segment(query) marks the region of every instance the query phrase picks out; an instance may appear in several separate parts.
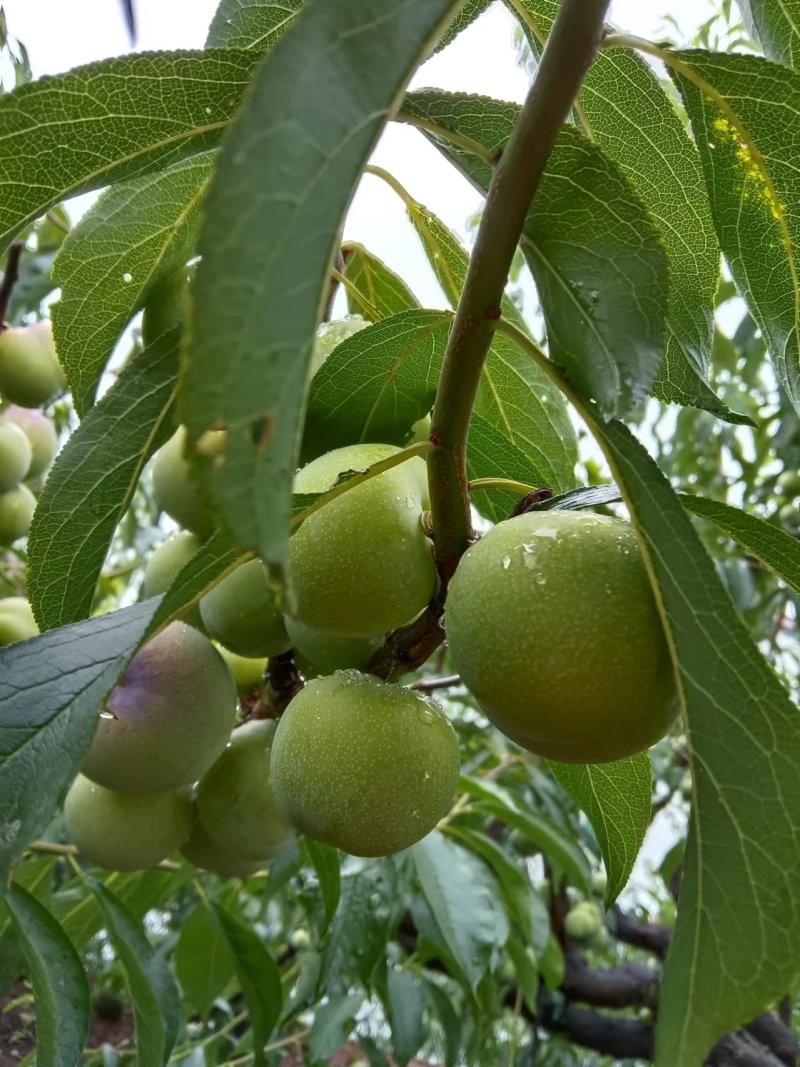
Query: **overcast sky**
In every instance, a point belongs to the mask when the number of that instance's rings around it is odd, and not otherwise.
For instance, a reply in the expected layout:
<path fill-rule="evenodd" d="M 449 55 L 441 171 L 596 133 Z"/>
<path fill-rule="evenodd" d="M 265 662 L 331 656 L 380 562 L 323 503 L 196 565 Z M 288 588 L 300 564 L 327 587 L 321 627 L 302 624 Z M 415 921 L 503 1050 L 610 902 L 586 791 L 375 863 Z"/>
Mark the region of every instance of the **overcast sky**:
<path fill-rule="evenodd" d="M 81 64 L 130 51 L 119 0 L 2 0 L 11 34 L 26 44 L 35 76 L 58 73 Z M 421 69 L 412 85 L 482 93 L 520 102 L 527 88 L 527 76 L 517 65 L 513 42 L 513 20 L 501 3 L 495 3 L 471 28 Z M 467 221 L 481 205 L 479 196 L 414 129 L 396 124 L 387 129 L 373 160 L 394 173 L 404 186 L 465 238 Z M 442 306 L 442 297 L 398 199 L 381 181 L 367 175 L 351 209 L 344 236 L 362 242 L 401 274 L 410 279 L 419 298 L 427 305 Z M 218 0 L 135 0 L 138 23 L 137 50 L 201 48 Z M 677 20 L 687 39 L 699 23 L 713 11 L 711 0 L 612 0 L 611 19 L 620 28 L 645 36 L 664 35 L 662 16 L 666 10 Z M 93 199 L 82 196 L 72 210 L 73 218 Z"/>

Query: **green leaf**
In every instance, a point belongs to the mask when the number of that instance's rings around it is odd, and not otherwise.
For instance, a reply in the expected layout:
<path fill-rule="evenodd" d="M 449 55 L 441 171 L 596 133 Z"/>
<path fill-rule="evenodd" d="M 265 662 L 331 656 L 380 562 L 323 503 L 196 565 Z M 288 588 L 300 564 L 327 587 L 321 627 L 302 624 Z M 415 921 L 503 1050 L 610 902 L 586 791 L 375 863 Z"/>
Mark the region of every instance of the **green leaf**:
<path fill-rule="evenodd" d="M 344 217 L 359 176 L 410 75 L 458 7 L 457 0 L 342 0 L 334 6 L 323 0 L 311 0 L 261 66 L 237 120 L 226 140 L 208 196 L 199 250 L 203 258 L 195 276 L 187 363 L 181 389 L 181 411 L 191 443 L 217 422 L 230 431 L 222 464 L 195 454 L 195 462 L 219 516 L 238 544 L 255 549 L 268 565 L 284 566 L 288 548 L 291 484 L 296 464 L 310 356 Z M 356 80 L 343 98 L 341 88 L 344 71 Z M 287 153 L 287 130 L 302 131 Z"/>
<path fill-rule="evenodd" d="M 237 975 L 245 1000 L 253 1033 L 254 1067 L 263 1067 L 266 1061 L 262 1050 L 279 1018 L 283 997 L 280 972 L 274 959 L 257 935 L 234 915 L 218 904 L 213 903 L 213 914 L 233 956 Z"/>
<path fill-rule="evenodd" d="M 800 368 L 798 275 L 800 271 L 796 250 L 800 242 L 800 220 L 790 206 L 796 203 L 800 187 L 797 165 L 800 142 L 795 124 L 777 118 L 800 110 L 800 74 L 752 55 L 689 51 L 664 54 L 671 75 L 681 93 L 699 149 L 718 238 L 738 288 L 766 340 L 777 375 L 795 407 L 800 412 Z"/>
<path fill-rule="evenodd" d="M 129 505 L 146 461 L 173 431 L 170 415 L 177 377 L 180 330 L 174 328 L 130 362 L 111 389 L 90 412 L 60 452 L 41 493 L 30 532 L 28 581 L 31 601 L 41 629 L 48 629 L 86 618 L 91 610 L 97 582 L 115 531 Z"/>
<path fill-rule="evenodd" d="M 481 14 L 490 6 L 492 0 L 467 0 L 462 9 L 438 43 L 436 47 L 437 52 L 444 48 L 449 44 Z"/>
<path fill-rule="evenodd" d="M 522 450 L 512 443 L 502 430 L 474 411 L 470 422 L 467 453 L 467 463 L 468 477 L 471 481 L 480 478 L 503 478 L 516 480 L 526 485 L 541 487 L 548 485 L 546 476 L 528 457 Z M 472 492 L 472 501 L 481 514 L 495 522 L 504 521 L 521 501 L 522 494 L 515 491 L 492 489 L 479 489 Z"/>
<path fill-rule="evenodd" d="M 181 161 L 164 171 L 109 189 L 80 221 L 66 239 L 55 262 L 54 277 L 62 292 L 61 299 L 53 308 L 54 333 L 60 359 L 68 378 L 77 412 L 82 415 L 91 406 L 98 382 L 120 334 L 136 310 L 143 307 L 153 286 L 192 257 L 200 222 L 200 203 L 216 159 L 216 152 L 207 152 Z"/>
<path fill-rule="evenodd" d="M 800 541 L 773 523 L 718 501 L 700 497 L 681 495 L 679 500 L 689 512 L 712 523 L 738 543 L 796 591 L 800 593 Z"/>
<path fill-rule="evenodd" d="M 348 287 L 346 291 L 349 313 L 359 315 L 375 323 L 404 311 L 418 308 L 420 303 L 401 278 L 362 245 L 354 242 L 348 242 L 341 247 L 345 261 L 345 275 L 356 291 Z"/>
<path fill-rule="evenodd" d="M 224 47 L 252 49 L 260 53 L 268 51 L 293 23 L 306 0 L 221 0 L 211 23 L 205 47 Z"/>
<path fill-rule="evenodd" d="M 419 978 L 407 970 L 390 968 L 387 978 L 387 997 L 388 1017 L 392 1035 L 392 1050 L 395 1060 L 403 1067 L 411 1060 L 426 1040 L 426 1034 L 423 1020 L 424 996 Z"/>
<path fill-rule="evenodd" d="M 645 450 L 620 423 L 591 425 L 641 532 L 641 543 L 653 579 L 674 654 L 693 776 L 694 796 L 678 918 L 664 973 L 656 1036 L 656 1067 L 697 1067 L 720 1034 L 739 1026 L 768 1007 L 792 986 L 800 969 L 800 888 L 794 873 L 800 863 L 800 718 L 780 682 L 752 642 L 678 498 Z"/>
<path fill-rule="evenodd" d="M 0 998 L 24 971 L 24 956 L 19 937 L 12 923 L 10 912 L 4 901 L 0 898 Z M 31 894 L 41 903 L 47 906 L 51 894 L 52 878 L 57 857 L 51 855 L 25 857 L 25 861 L 14 865 L 14 884 L 20 886 Z"/>
<path fill-rule="evenodd" d="M 579 128 L 605 151 L 630 181 L 661 234 L 669 261 L 669 302 L 666 351 L 663 365 L 652 394 L 667 402 L 694 404 L 732 422 L 747 422 L 746 418 L 732 414 L 707 383 L 712 337 L 711 311 L 718 280 L 720 257 L 698 155 L 682 121 L 650 65 L 633 51 L 615 48 L 601 51 L 587 72 L 578 99 L 576 118 Z M 559 6 L 557 0 L 520 0 L 507 4 L 516 13 L 533 44 L 540 49 L 549 34 Z"/>
<path fill-rule="evenodd" d="M 524 943 L 532 945 L 537 951 L 541 951 L 546 943 L 550 928 L 549 916 L 546 908 L 540 897 L 534 891 L 530 881 L 514 857 L 488 836 L 478 831 L 464 827 L 448 825 L 443 828 L 444 832 L 461 839 L 464 844 L 483 858 L 497 876 L 509 913 L 519 925 Z"/>
<path fill-rule="evenodd" d="M 554 993 L 562 985 L 565 973 L 565 961 L 563 951 L 555 935 L 551 933 L 545 950 L 538 959 L 539 971 L 549 991 Z"/>
<path fill-rule="evenodd" d="M 20 940 L 33 987 L 36 1004 L 37 1032 L 37 1067 L 72 1067 L 81 1060 L 90 1020 L 90 991 L 81 961 L 69 940 L 50 912 L 32 895 L 16 883 L 8 892 L 6 899 Z"/>
<path fill-rule="evenodd" d="M 497 898 L 497 884 L 485 864 L 472 853 L 450 841 L 438 831 L 434 831 L 412 848 L 411 852 L 420 886 L 442 937 L 453 957 L 474 991 L 487 970 L 491 968 L 499 950 L 504 945 L 508 935 L 508 920 Z"/>
<path fill-rule="evenodd" d="M 524 1002 L 535 1018 L 538 1011 L 539 974 L 536 963 L 524 946 L 512 936 L 507 943 L 506 947 L 515 969 L 517 986 L 522 995 Z"/>
<path fill-rule="evenodd" d="M 532 505 L 530 510 L 577 510 L 605 505 L 621 501 L 622 497 L 618 488 L 612 484 L 600 484 L 602 485 L 583 486 Z"/>
<path fill-rule="evenodd" d="M 766 56 L 778 63 L 795 67 L 800 56 L 800 3 L 796 0 L 737 0 L 737 5 L 750 33 L 761 46 Z"/>
<path fill-rule="evenodd" d="M 136 1045 L 137 1067 L 161 1067 L 168 1059 L 177 1038 L 182 1013 L 179 991 L 169 967 L 149 943 L 139 922 L 113 893 L 94 879 L 87 879 L 101 911 L 111 944 L 124 971 L 133 1008 L 136 1031 Z"/>
<path fill-rule="evenodd" d="M 99 705 L 104 696 L 110 691 L 144 633 L 154 606 L 145 604 L 118 611 L 0 649 L 0 707 L 3 713 L 0 734 L 0 891 L 7 881 L 10 863 L 48 823 L 59 800 L 76 775 L 94 733 Z"/>
<path fill-rule="evenodd" d="M 536 844 L 554 865 L 567 875 L 573 885 L 588 895 L 590 891 L 591 873 L 587 859 L 577 844 L 567 839 L 562 831 L 547 819 L 536 813 L 522 810 L 514 796 L 505 788 L 489 780 L 462 776 L 459 783 L 461 790 L 479 799 L 476 808 L 494 815 L 521 832 L 530 841 Z"/>
<path fill-rule="evenodd" d="M 446 1067 L 455 1067 L 460 1053 L 462 1038 L 462 1026 L 461 1021 L 447 993 L 431 979 L 424 979 L 423 984 L 424 992 L 443 1031 Z"/>
<path fill-rule="evenodd" d="M 523 452 L 538 473 L 537 480 L 556 489 L 572 487 L 577 453 L 575 434 L 562 394 L 527 356 L 521 353 L 507 336 L 496 333 L 484 366 L 474 410 L 503 433 L 510 443 Z M 469 256 L 456 237 L 433 212 L 404 193 L 409 217 L 421 241 L 431 266 L 452 308 L 457 307 L 466 276 Z M 504 297 L 501 306 L 504 318 L 526 331 L 524 320 L 509 297 Z"/>
<path fill-rule="evenodd" d="M 550 355 L 585 396 L 594 400 L 605 416 L 628 410 L 645 398 L 661 366 L 665 341 L 665 321 L 668 284 L 666 255 L 646 209 L 619 167 L 597 146 L 571 127 L 565 127 L 557 140 L 524 227 L 520 245 L 535 279 L 548 331 Z M 448 142 L 448 134 L 469 138 L 491 153 L 502 147 L 513 129 L 519 107 L 487 98 L 430 90 L 410 94 L 405 98 L 402 115 L 410 121 L 419 116 L 427 122 L 423 131 L 482 193 L 487 191 L 493 173 L 484 159 Z"/>
<path fill-rule="evenodd" d="M 324 934 L 332 921 L 338 907 L 341 894 L 340 861 L 339 854 L 335 848 L 307 837 L 301 842 L 301 849 L 313 865 L 317 875 L 325 913 L 325 923 L 321 932 Z"/>
<path fill-rule="evenodd" d="M 187 607 L 197 602 L 205 592 L 218 582 L 224 575 L 251 558 L 252 554 L 232 546 L 229 538 L 221 531 L 216 531 L 179 572 L 160 601 L 147 633 L 153 634 L 182 615 Z"/>
<path fill-rule="evenodd" d="M 199 901 L 182 924 L 179 937 L 174 952 L 174 963 L 178 980 L 186 996 L 203 1019 L 207 1019 L 215 999 L 223 990 L 235 972 L 236 964 L 228 944 L 204 901 Z"/>
<path fill-rule="evenodd" d="M 211 52 L 146 53 L 101 61 L 55 77 L 44 77 L 0 97 L 0 134 L 4 147 L 0 164 L 0 248 L 26 224 L 65 198 L 169 167 L 184 157 L 215 147 L 240 102 L 259 58 L 251 52 L 218 49 Z"/>
<path fill-rule="evenodd" d="M 353 1030 L 356 1017 L 363 1003 L 363 995 L 359 993 L 349 993 L 344 995 L 333 997 L 316 1011 L 309 1039 L 309 1052 L 314 1063 L 321 1061 L 327 1062 L 343 1045 Z"/>
<path fill-rule="evenodd" d="M 651 762 L 647 753 L 640 753 L 622 760 L 596 765 L 563 764 L 548 760 L 547 765 L 561 785 L 589 818 L 601 848 L 608 878 L 605 901 L 608 907 L 612 904 L 627 882 L 651 821 L 653 779 Z"/>
<path fill-rule="evenodd" d="M 359 331 L 337 346 L 313 378 L 309 392 L 303 452 L 308 459 L 342 445 L 363 441 L 401 444 L 408 436 L 412 424 L 431 409 L 453 318 L 449 311 L 411 310 L 399 314 Z"/>
<path fill-rule="evenodd" d="M 385 956 L 385 948 L 400 895 L 397 869 L 390 860 L 371 864 L 361 870 L 342 879 L 340 903 L 323 950 L 319 986 L 320 990 L 347 988 L 345 975 L 353 973 L 366 983 Z"/>

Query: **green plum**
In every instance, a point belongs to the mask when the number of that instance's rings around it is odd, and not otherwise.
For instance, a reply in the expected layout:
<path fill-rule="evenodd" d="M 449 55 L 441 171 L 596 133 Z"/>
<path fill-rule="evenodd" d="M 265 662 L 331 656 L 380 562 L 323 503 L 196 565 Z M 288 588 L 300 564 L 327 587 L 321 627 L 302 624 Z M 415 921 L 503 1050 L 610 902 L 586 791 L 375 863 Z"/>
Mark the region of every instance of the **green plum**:
<path fill-rule="evenodd" d="M 19 485 L 0 494 L 0 546 L 9 546 L 19 539 L 28 535 L 36 505 L 36 499 L 32 492 L 25 485 Z"/>
<path fill-rule="evenodd" d="M 308 626 L 349 637 L 372 637 L 406 624 L 424 609 L 436 589 L 436 575 L 431 547 L 421 523 L 425 463 L 415 457 L 343 493 L 309 516 L 290 539 L 289 580 L 295 607 L 292 614 Z M 394 445 L 362 444 L 343 447 L 316 459 L 299 471 L 295 479 L 296 493 L 318 493 L 332 488 L 341 473 L 362 469 L 399 452 Z"/>
<path fill-rule="evenodd" d="M 459 774 L 459 747 L 454 729 L 438 705 L 421 694 L 352 670 L 311 681 L 293 699 L 279 721 L 272 746 L 271 767 L 272 786 L 280 807 L 299 831 L 358 856 L 383 856 L 405 849 L 426 836 L 450 809 Z"/>
<path fill-rule="evenodd" d="M 365 638 L 343 637 L 308 626 L 298 620 L 287 617 L 285 621 L 287 633 L 295 652 L 299 663 L 312 669 L 307 673 L 330 674 L 337 670 L 352 668 L 361 670 L 367 666 L 376 651 L 383 644 L 383 635 Z"/>
<path fill-rule="evenodd" d="M 112 870 L 133 871 L 154 866 L 178 849 L 188 838 L 192 829 L 194 814 L 189 791 L 152 794 L 121 793 L 103 787 L 79 774 L 66 795 L 64 810 L 67 832 L 84 860 Z"/>
<path fill-rule="evenodd" d="M 20 484 L 28 475 L 32 461 L 32 448 L 29 440 L 25 433 L 15 423 L 0 415 L 0 494 Z"/>
<path fill-rule="evenodd" d="M 165 792 L 188 786 L 200 779 L 224 750 L 235 720 L 237 702 L 233 680 L 221 655 L 203 635 L 181 622 L 174 622 L 150 641 L 136 654 L 118 685 L 111 691 L 81 772 L 104 787 L 127 792 Z"/>
<path fill-rule="evenodd" d="M 227 878 L 235 877 L 244 878 L 256 873 L 264 868 L 264 862 L 250 860 L 218 844 L 210 839 L 201 823 L 197 821 L 189 839 L 180 849 L 181 854 L 191 863 L 197 867 Z"/>
<path fill-rule="evenodd" d="M 372 324 L 359 315 L 354 315 L 343 319 L 321 324 L 318 328 L 310 366 L 311 375 L 316 373 L 336 347 L 353 335 Z"/>
<path fill-rule="evenodd" d="M 37 636 L 40 632 L 28 600 L 23 597 L 8 597 L 0 600 L 0 647 Z"/>
<path fill-rule="evenodd" d="M 50 468 L 58 450 L 58 441 L 55 428 L 51 420 L 42 412 L 13 404 L 2 412 L 2 418 L 13 422 L 27 437 L 31 447 L 31 463 L 25 478 L 32 479 L 41 477 Z"/>
<path fill-rule="evenodd" d="M 492 723 L 508 737 L 539 755 L 565 762 L 594 763 L 617 760 L 648 748 L 669 731 L 678 711 L 675 679 L 669 649 L 647 572 L 633 528 L 620 519 L 572 511 L 531 512 L 499 524 L 465 553 L 451 582 L 446 607 L 446 631 L 452 663 Z"/>
<path fill-rule="evenodd" d="M 185 455 L 186 431 L 181 426 L 156 454 L 153 464 L 153 491 L 159 507 L 181 525 L 205 541 L 214 531 L 215 526 L 210 508 L 205 503 L 195 482 Z"/>
<path fill-rule="evenodd" d="M 28 326 L 3 328 L 0 334 L 0 394 L 11 403 L 29 408 L 39 407 L 50 402 L 65 389 L 65 377 L 57 357 L 50 321 L 42 321 Z"/>
<path fill-rule="evenodd" d="M 188 531 L 180 531 L 157 547 L 149 558 L 145 568 L 143 577 L 142 594 L 144 598 L 150 598 L 166 592 L 178 574 L 203 545 L 198 537 Z M 203 626 L 198 603 L 188 607 L 181 617 L 183 621 L 202 631 Z"/>
<path fill-rule="evenodd" d="M 274 721 L 252 720 L 234 730 L 229 746 L 199 783 L 196 800 L 199 819 L 208 838 L 220 847 L 252 861 L 264 863 L 293 841 L 293 830 L 277 803 L 270 782 L 270 753 L 276 726 Z"/>
<path fill-rule="evenodd" d="M 270 657 L 288 650 L 291 646 L 276 595 L 268 582 L 267 573 L 261 561 L 256 559 L 242 564 L 224 578 L 199 601 L 202 620 L 208 634 L 230 651 L 248 658 Z"/>
<path fill-rule="evenodd" d="M 564 919 L 564 929 L 568 936 L 576 942 L 589 942 L 595 939 L 604 926 L 602 914 L 596 904 L 589 902 L 580 902 L 568 911 Z"/>
<path fill-rule="evenodd" d="M 244 695 L 263 684 L 265 671 L 267 666 L 267 658 L 255 658 L 239 656 L 220 646 L 220 651 L 230 670 L 240 696 Z"/>

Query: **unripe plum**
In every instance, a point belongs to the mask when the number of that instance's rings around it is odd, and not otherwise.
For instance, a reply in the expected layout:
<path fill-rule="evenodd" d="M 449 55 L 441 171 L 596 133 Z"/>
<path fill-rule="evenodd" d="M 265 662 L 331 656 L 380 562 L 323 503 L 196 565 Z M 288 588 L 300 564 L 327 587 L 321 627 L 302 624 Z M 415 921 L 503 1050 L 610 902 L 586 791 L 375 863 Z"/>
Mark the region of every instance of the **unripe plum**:
<path fill-rule="evenodd" d="M 464 554 L 449 589 L 446 611 L 447 638 L 453 664 L 493 724 L 515 742 L 542 756 L 565 762 L 593 763 L 617 760 L 650 747 L 668 731 L 677 713 L 676 685 L 667 642 L 642 556 L 632 526 L 618 519 L 567 510 L 524 514 L 499 524 Z"/>
<path fill-rule="evenodd" d="M 0 647 L 37 636 L 40 632 L 28 600 L 23 597 L 8 597 L 0 600 Z"/>
<path fill-rule="evenodd" d="M 180 849 L 181 854 L 193 865 L 221 876 L 244 878 L 256 873 L 264 868 L 264 862 L 250 860 L 222 846 L 211 840 L 200 821 L 198 819 L 188 840 Z"/>
<path fill-rule="evenodd" d="M 205 503 L 193 478 L 185 454 L 186 430 L 181 426 L 156 454 L 153 465 L 153 491 L 159 507 L 181 525 L 205 541 L 213 532 L 215 527 L 210 508 Z"/>
<path fill-rule="evenodd" d="M 359 638 L 344 637 L 308 626 L 298 620 L 287 617 L 285 621 L 287 633 L 293 647 L 298 655 L 298 662 L 311 667 L 315 674 L 330 674 L 337 670 L 366 668 L 376 650 L 383 644 L 383 635 L 370 638 Z"/>
<path fill-rule="evenodd" d="M 596 904 L 589 902 L 581 902 L 569 910 L 564 919 L 564 929 L 568 936 L 575 941 L 586 942 L 593 940 L 600 932 L 603 927 L 603 919 L 600 911 Z"/>
<path fill-rule="evenodd" d="M 78 775 L 67 794 L 64 805 L 65 822 L 70 839 L 77 847 L 83 859 L 111 870 L 132 871 L 154 866 L 178 849 L 189 838 L 194 818 L 193 808 L 188 791 L 153 794 L 124 793 L 104 788 L 82 775 Z"/>
<path fill-rule="evenodd" d="M 42 412 L 16 405 L 12 405 L 2 412 L 2 417 L 14 423 L 24 432 L 30 444 L 32 453 L 30 466 L 26 476 L 27 480 L 37 478 L 46 472 L 52 464 L 58 449 L 58 442 L 54 424 Z"/>
<path fill-rule="evenodd" d="M 157 547 L 150 557 L 144 570 L 142 592 L 144 598 L 153 597 L 166 592 L 178 574 L 202 546 L 200 539 L 188 531 L 180 531 Z M 202 631 L 203 626 L 198 603 L 188 607 L 181 617 L 183 621 Z"/>
<path fill-rule="evenodd" d="M 224 750 L 235 720 L 236 694 L 231 675 L 221 655 L 205 637 L 182 622 L 174 622 L 149 642 L 135 656 L 124 675 L 105 702 L 108 715 L 102 715 L 82 770 L 85 775 L 103 786 L 127 792 L 164 792 L 182 788 L 198 781 Z"/>
<path fill-rule="evenodd" d="M 310 366 L 310 375 L 315 374 L 335 348 L 356 333 L 370 325 L 371 324 L 360 315 L 354 315 L 346 318 L 321 324 L 318 329 Z"/>
<path fill-rule="evenodd" d="M 15 423 L 0 415 L 0 493 L 6 492 L 21 483 L 28 475 L 32 460 L 32 448 L 27 436 Z"/>
<path fill-rule="evenodd" d="M 277 596 L 269 584 L 266 571 L 260 560 L 255 559 L 244 563 L 224 578 L 199 601 L 202 620 L 208 634 L 229 650 L 241 656 L 252 658 L 273 656 L 288 650 L 291 646 L 279 606 Z"/>
<path fill-rule="evenodd" d="M 267 658 L 254 658 L 239 656 L 220 646 L 220 651 L 231 672 L 239 694 L 243 695 L 262 685 L 267 664 Z"/>
<path fill-rule="evenodd" d="M 57 358 L 51 322 L 44 321 L 27 326 L 5 328 L 0 333 L 0 393 L 7 401 L 29 408 L 35 408 L 48 403 L 64 390 L 66 383 L 63 371 Z"/>
<path fill-rule="evenodd" d="M 272 786 L 280 807 L 298 830 L 357 856 L 381 856 L 403 850 L 426 836 L 450 809 L 460 769 L 459 747 L 455 731 L 440 707 L 419 693 L 351 670 L 311 681 L 294 697 L 278 724 L 272 747 L 271 768 Z"/>
<path fill-rule="evenodd" d="M 275 721 L 251 720 L 234 731 L 229 746 L 199 783 L 196 800 L 199 819 L 208 838 L 222 848 L 246 859 L 263 864 L 293 841 L 293 830 L 277 803 L 270 783 L 270 753 L 276 726 Z"/>
<path fill-rule="evenodd" d="M 30 489 L 23 485 L 19 485 L 0 494 L 0 546 L 9 546 L 22 537 L 27 536 L 36 506 L 36 499 Z"/>
<path fill-rule="evenodd" d="M 406 624 L 425 608 L 437 585 L 431 545 L 424 532 L 421 519 L 425 464 L 418 456 L 345 492 L 309 516 L 290 539 L 289 577 L 296 608 L 293 613 L 306 625 L 349 637 L 372 637 Z M 315 493 L 329 490 L 343 472 L 364 468 L 399 451 L 392 445 L 360 444 L 337 449 L 309 463 L 295 477 L 295 492 Z"/>

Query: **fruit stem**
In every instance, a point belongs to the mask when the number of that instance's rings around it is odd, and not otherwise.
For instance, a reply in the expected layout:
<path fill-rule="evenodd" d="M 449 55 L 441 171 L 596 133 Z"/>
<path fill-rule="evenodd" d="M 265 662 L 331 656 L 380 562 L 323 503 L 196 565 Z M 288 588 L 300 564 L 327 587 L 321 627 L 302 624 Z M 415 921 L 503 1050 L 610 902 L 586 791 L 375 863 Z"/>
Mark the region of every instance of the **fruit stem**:
<path fill-rule="evenodd" d="M 5 322 L 9 304 L 13 289 L 19 277 L 19 265 L 24 246 L 24 242 L 13 242 L 9 247 L 3 279 L 0 289 L 0 332 L 8 328 Z"/>
<path fill-rule="evenodd" d="M 512 261 L 530 205 L 556 139 L 571 110 L 584 76 L 602 44 L 603 24 L 610 0 L 562 0 L 536 75 L 511 137 L 498 159 L 447 348 L 433 412 L 430 440 L 436 446 L 427 459 L 437 565 L 443 585 L 448 582 L 473 536 L 466 466 L 466 445 L 471 415 Z"/>

